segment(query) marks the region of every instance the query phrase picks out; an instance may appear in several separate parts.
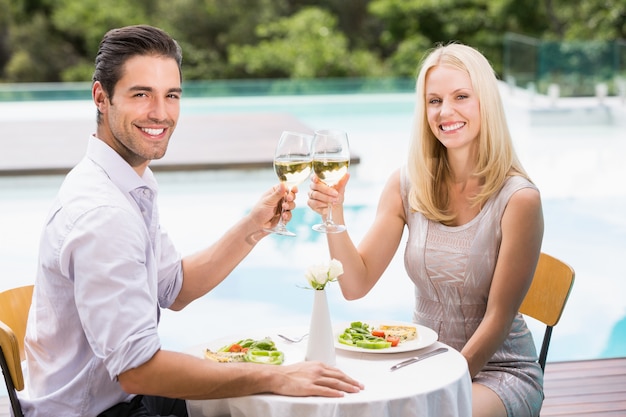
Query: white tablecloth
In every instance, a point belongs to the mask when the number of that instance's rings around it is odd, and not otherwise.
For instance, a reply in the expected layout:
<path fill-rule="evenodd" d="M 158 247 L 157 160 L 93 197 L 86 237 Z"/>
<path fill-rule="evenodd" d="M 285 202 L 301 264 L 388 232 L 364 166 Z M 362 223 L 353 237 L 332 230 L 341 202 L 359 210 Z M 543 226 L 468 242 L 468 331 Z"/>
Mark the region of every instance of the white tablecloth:
<path fill-rule="evenodd" d="M 397 353 L 363 353 L 336 349 L 336 366 L 365 385 L 365 389 L 355 394 L 346 394 L 343 398 L 293 397 L 267 394 L 217 400 L 188 401 L 189 417 L 221 417 L 225 416 L 240 417 L 266 416 L 311 417 L 368 417 L 418 417 L 471 417 L 471 382 L 466 361 L 459 352 L 449 347 L 447 352 L 410 365 L 393 372 L 389 368 L 401 360 L 447 345 L 438 342 L 417 351 Z M 306 333 L 306 328 L 286 329 L 274 329 L 258 335 L 246 335 L 253 338 L 269 336 L 276 342 L 277 348 L 285 353 L 285 364 L 303 361 L 306 352 L 307 340 L 294 344 L 282 341 L 277 335 L 278 331 L 291 336 Z M 190 349 L 189 353 L 201 355 L 204 348 L 216 349 L 237 339 L 224 339 Z"/>

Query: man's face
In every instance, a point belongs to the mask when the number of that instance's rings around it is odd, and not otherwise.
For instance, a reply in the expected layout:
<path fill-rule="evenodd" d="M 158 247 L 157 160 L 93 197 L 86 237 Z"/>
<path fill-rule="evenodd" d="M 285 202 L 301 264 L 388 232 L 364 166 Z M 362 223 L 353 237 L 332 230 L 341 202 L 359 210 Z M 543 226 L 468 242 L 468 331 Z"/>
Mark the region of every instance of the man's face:
<path fill-rule="evenodd" d="M 123 68 L 123 74 L 115 86 L 113 97 L 108 97 L 98 82 L 94 83 L 93 91 L 94 99 L 102 116 L 102 121 L 99 125 L 97 136 L 118 152 L 123 158 L 141 174 L 151 160 L 162 158 L 167 150 L 168 143 L 178 121 L 180 110 L 181 86 L 179 69 L 175 59 L 156 56 L 136 56 L 127 60 Z"/>

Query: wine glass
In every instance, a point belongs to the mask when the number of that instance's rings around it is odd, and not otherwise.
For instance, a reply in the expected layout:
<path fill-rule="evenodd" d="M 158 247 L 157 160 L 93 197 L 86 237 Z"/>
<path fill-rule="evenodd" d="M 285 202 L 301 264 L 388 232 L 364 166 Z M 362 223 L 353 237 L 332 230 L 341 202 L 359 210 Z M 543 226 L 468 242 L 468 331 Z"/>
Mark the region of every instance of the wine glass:
<path fill-rule="evenodd" d="M 281 135 L 275 151 L 273 166 L 279 180 L 286 186 L 288 193 L 296 186 L 304 181 L 309 177 L 312 168 L 311 147 L 312 136 L 307 134 L 289 131 L 284 131 Z M 281 204 L 281 211 L 278 224 L 273 228 L 269 229 L 265 229 L 265 231 L 287 236 L 297 236 L 287 229 L 283 219 L 284 209 Z"/>
<path fill-rule="evenodd" d="M 317 130 L 314 135 L 312 147 L 313 169 L 318 178 L 327 185 L 332 187 L 338 183 L 348 171 L 350 160 L 349 144 L 347 134 L 339 130 Z M 346 230 L 345 225 L 337 224 L 333 222 L 332 215 L 332 203 L 329 203 L 325 220 L 321 223 L 313 226 L 313 230 L 323 233 L 339 233 Z"/>

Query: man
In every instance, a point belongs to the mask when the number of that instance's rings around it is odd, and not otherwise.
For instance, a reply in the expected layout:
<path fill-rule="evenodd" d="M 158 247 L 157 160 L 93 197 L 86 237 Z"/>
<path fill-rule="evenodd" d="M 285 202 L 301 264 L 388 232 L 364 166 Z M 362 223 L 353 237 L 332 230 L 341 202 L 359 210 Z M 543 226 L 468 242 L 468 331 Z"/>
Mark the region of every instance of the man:
<path fill-rule="evenodd" d="M 177 43 L 160 29 L 142 25 L 112 30 L 104 36 L 96 57 L 92 93 L 97 110 L 97 133 L 90 137 L 86 156 L 67 176 L 46 222 L 40 245 L 40 259 L 26 338 L 26 384 L 28 393 L 21 400 L 26 416 L 187 416 L 185 399 L 230 397 L 265 392 L 297 396 L 341 396 L 345 392 L 358 392 L 362 386 L 338 370 L 318 363 L 302 363 L 290 366 L 243 364 L 221 364 L 161 349 L 157 331 L 160 308 L 181 309 L 219 284 L 267 233 L 262 230 L 278 222 L 278 206 L 286 191 L 281 185 L 265 193 L 249 214 L 235 225 L 215 244 L 193 255 L 181 259 L 167 235 L 160 230 L 156 202 L 157 184 L 148 166 L 151 160 L 163 157 L 178 120 L 181 94 L 181 51 Z M 285 218 L 290 219 L 289 211 L 295 207 L 293 194 L 288 194 Z"/>

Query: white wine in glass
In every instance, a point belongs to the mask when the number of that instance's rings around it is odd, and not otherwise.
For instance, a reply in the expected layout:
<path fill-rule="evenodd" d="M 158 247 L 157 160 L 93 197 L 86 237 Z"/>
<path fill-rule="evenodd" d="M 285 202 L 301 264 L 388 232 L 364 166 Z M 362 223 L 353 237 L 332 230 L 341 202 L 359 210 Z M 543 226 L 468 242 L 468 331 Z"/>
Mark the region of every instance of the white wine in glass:
<path fill-rule="evenodd" d="M 289 192 L 295 187 L 307 179 L 310 175 L 312 167 L 311 146 L 312 136 L 302 133 L 288 131 L 284 131 L 276 147 L 273 166 L 279 180 L 284 184 Z M 284 208 L 281 208 L 280 217 L 277 225 L 273 228 L 269 229 L 265 229 L 265 231 L 287 236 L 295 236 L 295 234 L 287 229 L 283 219 Z"/>
<path fill-rule="evenodd" d="M 315 132 L 312 147 L 313 169 L 318 178 L 327 185 L 332 187 L 338 183 L 344 176 L 347 173 L 350 161 L 350 155 L 348 138 L 345 132 L 338 130 L 319 130 Z M 326 217 L 322 223 L 313 226 L 313 230 L 323 233 L 339 233 L 346 230 L 345 225 L 335 224 L 332 218 L 332 204 L 329 203 Z"/>

